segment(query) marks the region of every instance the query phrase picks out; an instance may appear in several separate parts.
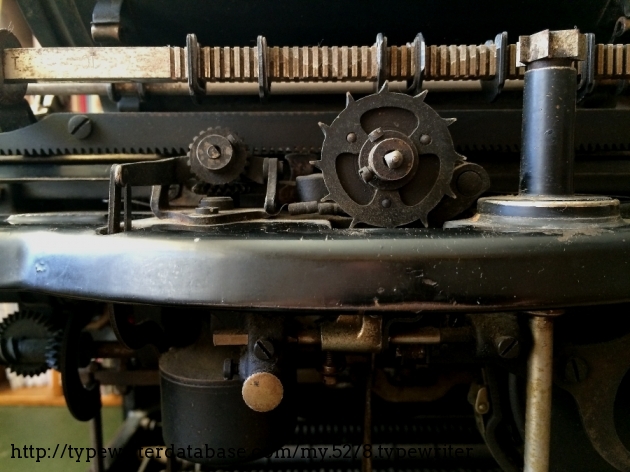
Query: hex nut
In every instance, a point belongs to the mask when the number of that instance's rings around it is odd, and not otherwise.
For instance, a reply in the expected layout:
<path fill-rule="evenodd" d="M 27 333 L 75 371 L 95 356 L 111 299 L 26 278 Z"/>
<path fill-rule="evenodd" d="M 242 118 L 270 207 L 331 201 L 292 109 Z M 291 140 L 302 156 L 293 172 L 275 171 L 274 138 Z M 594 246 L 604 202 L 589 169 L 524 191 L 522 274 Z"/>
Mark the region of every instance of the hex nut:
<path fill-rule="evenodd" d="M 546 30 L 527 36 L 520 36 L 517 45 L 517 51 L 516 58 L 518 66 L 522 66 L 541 59 L 556 59 L 585 60 L 587 47 L 586 42 L 586 36 L 582 34 L 576 29 L 555 31 Z"/>

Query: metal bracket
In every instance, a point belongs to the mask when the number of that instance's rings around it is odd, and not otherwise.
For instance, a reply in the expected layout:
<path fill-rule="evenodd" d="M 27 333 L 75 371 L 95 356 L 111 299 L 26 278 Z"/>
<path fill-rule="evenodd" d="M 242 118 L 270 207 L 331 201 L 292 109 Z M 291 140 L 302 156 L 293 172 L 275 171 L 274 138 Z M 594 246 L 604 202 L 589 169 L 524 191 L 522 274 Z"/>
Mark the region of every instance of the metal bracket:
<path fill-rule="evenodd" d="M 24 83 L 14 84 L 6 84 L 4 79 L 5 75 L 4 69 L 5 67 L 4 61 L 0 60 L 0 106 L 13 105 L 19 104 L 23 101 L 27 91 L 28 84 Z M 0 29 L 0 57 L 4 57 L 4 49 L 22 48 L 18 39 L 12 32 L 7 29 Z"/>
<path fill-rule="evenodd" d="M 270 93 L 269 68 L 268 53 L 267 42 L 264 36 L 261 35 L 257 37 L 258 67 L 258 76 L 259 96 L 262 102 L 266 101 Z"/>
<path fill-rule="evenodd" d="M 422 90 L 422 85 L 426 68 L 426 44 L 422 33 L 418 33 L 414 40 L 414 45 L 416 60 L 416 67 L 413 80 L 408 89 L 408 93 L 415 95 L 419 94 Z"/>
<path fill-rule="evenodd" d="M 376 53 L 377 77 L 376 91 L 380 90 L 387 80 L 388 73 L 388 61 L 387 38 L 382 35 L 384 34 L 378 33 L 376 40 Z"/>
<path fill-rule="evenodd" d="M 509 64 L 509 46 L 507 32 L 503 32 L 495 36 L 494 41 L 486 41 L 487 46 L 494 44 L 496 47 L 496 73 L 493 79 L 489 80 L 482 80 L 481 83 L 483 92 L 489 102 L 495 101 L 503 89 L 507 76 Z"/>
<path fill-rule="evenodd" d="M 195 34 L 188 34 L 186 38 L 186 55 L 187 77 L 189 92 L 195 104 L 201 104 L 201 99 L 205 94 L 205 87 L 198 81 L 199 73 L 199 60 L 200 58 L 199 45 Z"/>
<path fill-rule="evenodd" d="M 595 73 L 596 51 L 595 35 L 592 33 L 585 33 L 587 49 L 585 61 L 581 62 L 581 76 L 577 94 L 577 101 L 579 102 L 592 92 L 595 86 Z"/>
<path fill-rule="evenodd" d="M 108 234 L 114 234 L 120 232 L 120 215 L 122 207 L 122 198 L 124 190 L 124 231 L 131 231 L 131 214 L 132 186 L 159 186 L 166 187 L 166 198 L 168 203 L 168 188 L 171 184 L 185 182 L 190 176 L 190 171 L 187 163 L 188 157 L 178 157 L 154 161 L 125 164 L 112 166 L 110 176 L 108 211 Z"/>
<path fill-rule="evenodd" d="M 121 15 L 122 5 L 124 0 L 99 0 L 94 7 L 91 26 L 91 36 L 94 41 L 103 45 L 121 45 Z"/>
<path fill-rule="evenodd" d="M 278 181 L 278 158 L 267 158 L 262 166 L 266 168 L 267 182 L 267 187 L 264 205 L 264 210 L 269 214 L 274 214 L 276 210 L 277 185 Z"/>

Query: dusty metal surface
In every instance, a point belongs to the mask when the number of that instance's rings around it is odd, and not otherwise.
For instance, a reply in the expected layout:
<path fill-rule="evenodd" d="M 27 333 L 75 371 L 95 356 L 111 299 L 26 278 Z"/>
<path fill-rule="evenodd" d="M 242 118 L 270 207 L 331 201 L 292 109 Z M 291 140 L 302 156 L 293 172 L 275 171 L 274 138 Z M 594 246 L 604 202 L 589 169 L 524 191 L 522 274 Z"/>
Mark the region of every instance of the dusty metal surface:
<path fill-rule="evenodd" d="M 329 195 L 324 199 L 336 202 L 343 210 L 353 218 L 352 226 L 362 222 L 377 226 L 394 227 L 420 220 L 426 227 L 428 223 L 427 215 L 446 195 L 456 198 L 450 184 L 456 164 L 465 159 L 455 151 L 448 128 L 455 120 L 442 118 L 424 102 L 426 92 L 414 97 L 389 92 L 386 84 L 377 94 L 354 101 L 351 95 L 347 95 L 347 106 L 331 124 L 319 123 L 325 137 L 323 144 L 321 160 L 313 163 L 321 169 Z M 398 151 L 400 163 L 395 167 L 385 158 L 389 151 Z"/>
<path fill-rule="evenodd" d="M 556 376 L 556 383 L 573 395 L 578 407 L 585 432 L 596 451 L 610 464 L 618 470 L 630 470 L 630 452 L 621 439 L 616 424 L 615 405 L 622 380 L 630 368 L 630 336 L 626 335 L 613 341 L 582 345 L 568 345 L 561 351 L 562 359 L 566 359 L 565 373 Z"/>
<path fill-rule="evenodd" d="M 188 75 L 186 60 L 186 48 L 174 47 L 102 47 L 90 48 L 5 49 L 5 79 L 12 82 L 104 81 L 109 82 L 142 81 L 147 82 L 186 82 Z M 375 81 L 377 76 L 376 45 L 370 46 L 268 47 L 268 79 L 277 82 L 310 81 Z M 496 46 L 492 45 L 428 45 L 426 51 L 425 80 L 480 80 L 493 78 L 497 72 Z M 210 82 L 257 82 L 259 73 L 257 47 L 200 47 L 199 52 L 199 80 Z M 630 45 L 596 44 L 595 78 L 627 78 L 630 74 Z M 414 43 L 407 45 L 387 47 L 388 66 L 386 73 L 387 80 L 413 80 L 417 65 L 417 56 Z M 555 43 L 556 37 L 546 35 L 547 42 L 535 40 L 536 49 L 523 43 L 527 62 L 549 53 L 549 48 L 558 53 L 565 42 Z M 523 78 L 524 69 L 517 59 L 517 44 L 509 44 L 508 49 L 507 79 Z M 583 57 L 586 48 L 561 49 L 576 57 Z"/>
<path fill-rule="evenodd" d="M 327 230 L 283 229 L 275 231 L 272 225 L 260 224 L 255 231 L 228 226 L 209 229 L 202 233 L 161 230 L 147 225 L 144 230 L 99 236 L 93 227 L 84 229 L 57 227 L 55 231 L 35 226 L 0 226 L 0 259 L 12 270 L 0 272 L 0 289 L 15 291 L 29 290 L 73 297 L 146 303 L 286 309 L 292 308 L 341 310 L 362 309 L 377 311 L 395 310 L 480 311 L 619 302 L 630 300 L 630 268 L 628 264 L 630 229 L 625 227 L 589 233 L 577 231 L 553 231 L 518 234 L 497 234 L 456 230 Z M 361 280 L 357 283 L 357 268 L 361 268 Z"/>
<path fill-rule="evenodd" d="M 383 346 L 382 317 L 375 315 L 341 315 L 333 322 L 325 323 L 321 325 L 321 350 L 332 351 L 373 352 L 379 352 Z"/>
<path fill-rule="evenodd" d="M 586 60 L 586 37 L 576 29 L 571 30 L 552 31 L 546 30 L 527 36 L 520 36 L 517 51 L 517 63 L 527 64 L 543 59 L 557 58 L 576 60 Z"/>
<path fill-rule="evenodd" d="M 524 472 L 549 472 L 549 459 L 551 428 L 551 410 L 553 366 L 553 319 L 549 316 L 532 316 L 530 320 L 532 339 L 532 346 L 528 361 L 525 424 L 525 448 L 524 453 Z"/>

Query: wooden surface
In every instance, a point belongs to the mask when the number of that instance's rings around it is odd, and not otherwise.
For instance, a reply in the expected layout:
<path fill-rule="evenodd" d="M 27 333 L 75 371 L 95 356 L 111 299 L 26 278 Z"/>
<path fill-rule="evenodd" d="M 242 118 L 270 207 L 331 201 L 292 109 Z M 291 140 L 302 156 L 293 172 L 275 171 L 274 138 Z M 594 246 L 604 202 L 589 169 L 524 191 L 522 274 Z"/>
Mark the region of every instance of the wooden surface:
<path fill-rule="evenodd" d="M 60 380 L 60 375 L 57 371 L 53 371 L 52 381 L 50 386 L 40 387 L 29 387 L 12 390 L 7 385 L 0 388 L 0 406 L 65 406 L 66 405 Z M 122 403 L 122 396 L 110 394 L 111 395 L 103 395 L 101 399 L 103 406 L 120 406 Z"/>

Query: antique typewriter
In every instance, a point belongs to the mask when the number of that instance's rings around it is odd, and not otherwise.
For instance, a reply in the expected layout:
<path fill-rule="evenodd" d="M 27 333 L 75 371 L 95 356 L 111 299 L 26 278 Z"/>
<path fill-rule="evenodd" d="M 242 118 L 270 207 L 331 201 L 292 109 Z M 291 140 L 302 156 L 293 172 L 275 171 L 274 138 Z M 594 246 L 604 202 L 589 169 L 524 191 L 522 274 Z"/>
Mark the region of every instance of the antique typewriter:
<path fill-rule="evenodd" d="M 125 424 L 112 443 L 124 452 L 114 458 L 98 452 L 90 465 L 95 471 L 256 470 L 630 471 L 630 322 L 630 222 L 625 219 L 630 193 L 630 43 L 630 1 L 618 0 L 359 2 L 314 1 L 16 0 L 41 48 L 25 48 L 9 28 L 0 32 L 0 303 L 17 303 L 20 309 L 0 323 L 0 363 L 25 376 L 60 370 L 67 407 L 77 420 L 91 422 L 93 450 L 102 451 L 101 386 L 113 386 L 124 396 Z M 104 113 L 68 113 L 63 96 L 99 95 Z M 25 97 L 47 97 L 45 110 L 35 115 Z"/>

